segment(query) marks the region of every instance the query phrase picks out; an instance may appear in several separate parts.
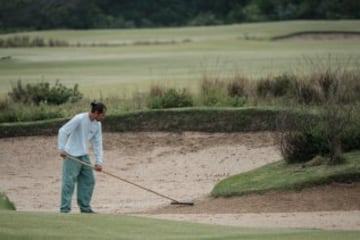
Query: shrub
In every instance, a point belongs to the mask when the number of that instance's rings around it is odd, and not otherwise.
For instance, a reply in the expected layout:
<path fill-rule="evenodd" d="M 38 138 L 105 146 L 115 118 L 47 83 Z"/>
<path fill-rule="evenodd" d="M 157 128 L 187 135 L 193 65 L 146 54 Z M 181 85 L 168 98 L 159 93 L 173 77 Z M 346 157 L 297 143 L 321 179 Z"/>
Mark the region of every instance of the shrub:
<path fill-rule="evenodd" d="M 159 109 L 163 108 L 162 103 L 162 97 L 158 96 L 153 96 L 155 97 L 149 97 L 147 103 L 148 108 L 153 109 Z"/>
<path fill-rule="evenodd" d="M 280 133 L 279 138 L 279 144 L 282 155 L 284 159 L 287 163 L 300 163 L 309 161 L 317 155 L 321 153 L 326 154 L 324 153 L 328 152 L 326 143 L 315 123 L 317 122 L 315 116 L 303 113 L 299 115 L 295 114 L 285 113 L 278 118 L 277 123 L 277 127 Z"/>
<path fill-rule="evenodd" d="M 183 107 L 188 107 L 193 106 L 193 100 L 191 96 L 186 90 L 187 89 L 183 89 L 179 91 L 171 88 L 164 93 L 162 100 L 163 108 Z"/>
<path fill-rule="evenodd" d="M 215 106 L 220 105 L 225 102 L 226 96 L 226 87 L 224 82 L 219 80 L 220 79 L 210 80 L 205 77 L 201 83 L 200 90 L 200 96 L 202 104 L 206 106 Z"/>
<path fill-rule="evenodd" d="M 348 131 L 346 135 L 342 137 L 342 146 L 344 151 L 348 151 L 355 150 L 355 149 L 360 150 L 360 118 L 358 117 L 356 121 L 359 124 L 354 124 L 354 126 L 351 131 Z"/>
<path fill-rule="evenodd" d="M 337 102 L 339 103 L 346 104 L 353 104 L 357 102 L 360 102 L 360 74 L 359 70 L 355 71 L 355 70 L 351 71 L 342 71 L 340 75 L 339 73 L 336 89 L 336 93 L 335 97 Z"/>
<path fill-rule="evenodd" d="M 319 66 L 309 75 L 302 78 L 304 79 L 297 79 L 296 83 L 295 92 L 299 103 L 312 104 L 320 104 L 325 105 L 330 101 L 339 104 L 352 104 L 360 100 L 360 77 L 359 70 L 349 70 L 340 65 L 340 66 L 336 68 L 329 66 Z"/>
<path fill-rule="evenodd" d="M 247 94 L 248 96 L 247 90 L 249 83 L 248 79 L 243 77 L 238 77 L 238 76 L 234 78 L 234 80 L 227 84 L 227 89 L 228 99 L 227 101 L 230 106 L 236 107 L 240 107 L 244 106 L 247 100 Z"/>
<path fill-rule="evenodd" d="M 164 89 L 161 87 L 157 85 L 156 86 L 152 86 L 150 90 L 149 96 L 147 100 L 147 106 L 151 109 L 158 109 L 162 108 L 162 97 L 164 93 Z"/>
<path fill-rule="evenodd" d="M 232 97 L 228 99 L 228 105 L 232 106 L 233 107 L 242 107 L 246 104 L 247 100 L 245 97 Z"/>
<path fill-rule="evenodd" d="M 10 104 L 8 100 L 7 99 L 3 100 L 0 99 L 0 111 L 2 111 L 8 109 Z"/>
<path fill-rule="evenodd" d="M 157 86 L 151 88 L 148 100 L 147 102 L 148 102 L 147 106 L 152 109 L 167 108 L 188 107 L 193 106 L 193 99 L 191 95 L 186 89 L 178 90 L 171 88 L 165 90 Z"/>
<path fill-rule="evenodd" d="M 338 91 L 339 85 L 339 80 L 337 75 L 336 72 L 333 72 L 328 69 L 324 71 L 317 74 L 314 74 L 311 76 L 312 82 L 318 83 L 320 91 L 325 101 L 330 99 L 330 98 L 335 96 Z"/>
<path fill-rule="evenodd" d="M 65 103 L 69 101 L 72 102 L 76 102 L 84 96 L 79 92 L 77 83 L 73 88 L 68 88 L 63 85 L 57 80 L 54 86 L 50 87 L 50 84 L 47 82 L 42 82 L 35 84 L 28 84 L 24 87 L 20 79 L 15 87 L 13 85 L 12 91 L 8 93 L 9 97 L 15 102 L 26 103 L 32 103 L 38 105 L 41 103 L 46 103 L 50 104 L 59 105 Z"/>
<path fill-rule="evenodd" d="M 293 76 L 288 74 L 284 74 L 274 78 L 274 82 L 272 88 L 272 92 L 273 96 L 277 97 L 281 97 L 287 95 L 292 89 L 292 85 L 296 78 Z"/>
<path fill-rule="evenodd" d="M 321 93 L 317 87 L 317 85 L 312 82 L 304 80 L 298 79 L 297 79 L 294 84 L 294 95 L 298 103 L 306 105 L 317 104 L 321 102 Z"/>
<path fill-rule="evenodd" d="M 281 75 L 276 77 L 272 79 L 273 78 L 268 78 L 262 79 L 258 82 L 256 90 L 257 91 L 257 95 L 264 98 L 267 97 L 282 97 L 288 94 L 292 91 L 293 83 L 295 81 L 295 77 L 291 75 L 287 74 L 283 74 Z"/>
<path fill-rule="evenodd" d="M 344 162 L 343 153 L 343 143 L 350 135 L 349 133 L 356 131 L 356 116 L 355 118 L 356 111 L 354 106 L 339 105 L 331 101 L 325 104 L 320 111 L 320 119 L 322 134 L 328 145 L 329 151 L 329 164 L 338 164 Z"/>
<path fill-rule="evenodd" d="M 309 135 L 305 133 L 295 131 L 295 132 L 288 131 L 285 135 L 284 133 L 282 137 L 281 148 L 281 152 L 283 157 L 287 163 L 297 163 L 306 162 L 310 160 L 318 154 L 318 149 L 314 146 L 312 142 L 313 136 Z"/>
<path fill-rule="evenodd" d="M 258 81 L 256 88 L 257 95 L 263 98 L 264 98 L 270 95 L 271 89 L 271 80 L 268 78 L 264 79 L 262 79 Z"/>
<path fill-rule="evenodd" d="M 350 106 L 340 105 L 330 102 L 325 104 L 318 110 L 316 115 L 305 112 L 298 116 L 287 113 L 278 119 L 278 129 L 280 133 L 279 141 L 282 154 L 286 162 L 290 163 L 299 162 L 305 162 L 310 160 L 317 155 L 325 156 L 329 158 L 329 164 L 339 164 L 344 163 L 343 150 L 349 151 L 356 149 L 360 149 L 360 124 L 358 123 L 360 119 L 355 106 Z"/>
<path fill-rule="evenodd" d="M 248 84 L 248 80 L 245 78 L 241 77 L 237 77 L 227 85 L 227 90 L 228 96 L 233 97 L 246 97 L 247 93 L 246 92 L 246 88 Z"/>

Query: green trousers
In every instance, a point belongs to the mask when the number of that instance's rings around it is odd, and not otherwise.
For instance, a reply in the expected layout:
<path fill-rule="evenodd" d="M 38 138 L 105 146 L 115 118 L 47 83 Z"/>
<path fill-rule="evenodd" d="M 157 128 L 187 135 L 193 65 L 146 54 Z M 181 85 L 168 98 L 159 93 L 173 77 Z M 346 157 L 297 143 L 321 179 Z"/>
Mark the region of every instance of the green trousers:
<path fill-rule="evenodd" d="M 62 186 L 61 197 L 61 201 L 60 212 L 67 213 L 71 211 L 71 206 L 72 198 L 75 186 L 77 183 L 77 202 L 81 212 L 91 212 L 92 210 L 90 204 L 95 184 L 95 179 L 93 169 L 90 168 L 70 159 L 65 158 L 63 161 Z M 88 155 L 77 157 L 77 158 L 86 163 L 90 164 L 90 160 Z"/>

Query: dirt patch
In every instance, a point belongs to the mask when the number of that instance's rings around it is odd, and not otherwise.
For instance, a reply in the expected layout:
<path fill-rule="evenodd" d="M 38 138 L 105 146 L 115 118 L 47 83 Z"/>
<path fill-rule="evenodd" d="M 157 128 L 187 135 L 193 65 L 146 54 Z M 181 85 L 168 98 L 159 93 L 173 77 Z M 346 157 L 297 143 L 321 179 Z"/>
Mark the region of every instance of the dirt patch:
<path fill-rule="evenodd" d="M 306 227 L 310 219 L 317 219 L 318 223 L 315 227 L 325 228 L 360 229 L 359 184 L 325 186 L 296 192 L 274 192 L 261 195 L 250 195 L 239 198 L 219 199 L 210 198 L 209 194 L 216 182 L 230 175 L 251 170 L 282 158 L 274 141 L 274 134 L 269 132 L 247 133 L 198 133 L 194 132 L 174 133 L 104 133 L 105 158 L 104 170 L 178 200 L 195 200 L 195 206 L 187 208 L 169 205 L 169 201 L 101 173 L 96 173 L 96 186 L 92 204 L 94 209 L 100 213 L 123 214 L 140 214 L 152 217 L 241 226 L 248 226 L 252 222 L 254 227 L 271 227 L 274 222 L 268 219 L 279 219 L 277 227 Z M 59 211 L 62 160 L 58 156 L 55 136 L 43 137 L 24 137 L 0 139 L 1 154 L 0 159 L 0 191 L 5 193 L 15 204 L 19 211 Z M 73 202 L 73 212 L 78 212 L 75 192 Z M 352 219 L 352 224 L 346 227 L 342 219 Z M 339 219 L 338 211 L 343 211 Z"/>
<path fill-rule="evenodd" d="M 240 227 L 263 228 L 290 228 L 313 229 L 315 228 L 332 230 L 336 229 L 345 230 L 360 230 L 360 211 L 336 211 L 326 212 L 322 211 L 320 212 L 306 212 L 272 213 L 254 213 L 232 214 L 168 214 L 138 215 L 138 216 L 155 218 L 190 222 L 232 226 Z"/>
<path fill-rule="evenodd" d="M 263 194 L 252 194 L 239 197 L 227 198 L 213 198 L 209 197 L 202 199 L 198 199 L 195 203 L 194 207 L 180 207 L 168 206 L 150 211 L 149 213 L 156 214 L 190 214 L 211 213 L 216 214 L 233 213 L 254 213 L 295 212 L 307 212 L 330 211 L 345 211 L 360 210 L 360 183 L 342 184 L 338 183 L 334 183 L 330 185 L 309 188 L 298 191 L 276 191 Z"/>

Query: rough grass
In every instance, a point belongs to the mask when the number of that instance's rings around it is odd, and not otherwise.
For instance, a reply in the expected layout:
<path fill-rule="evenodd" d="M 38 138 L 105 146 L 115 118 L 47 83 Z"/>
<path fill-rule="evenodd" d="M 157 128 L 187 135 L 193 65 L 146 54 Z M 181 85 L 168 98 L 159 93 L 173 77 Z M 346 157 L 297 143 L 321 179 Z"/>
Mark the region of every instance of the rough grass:
<path fill-rule="evenodd" d="M 237 196 L 252 193 L 261 193 L 272 190 L 293 190 L 316 185 L 329 183 L 334 181 L 349 182 L 360 179 L 360 151 L 357 151 L 345 154 L 346 160 L 346 164 L 334 165 L 330 166 L 326 164 L 323 164 L 315 166 L 300 164 L 287 164 L 283 161 L 275 162 L 248 172 L 232 176 L 221 181 L 213 188 L 212 195 L 216 197 L 222 196 L 226 197 Z"/>
<path fill-rule="evenodd" d="M 82 239 L 86 240 L 97 239 L 135 239 L 160 240 L 165 239 L 169 240 L 174 239 L 180 240 L 203 239 L 220 239 L 224 240 L 237 239 L 267 239 L 290 240 L 315 239 L 320 240 L 324 239 L 331 240 L 339 239 L 344 240 L 353 239 L 357 239 L 359 231 L 332 231 L 312 230 L 290 229 L 247 229 L 212 225 L 196 224 L 181 222 L 159 220 L 155 220 L 144 218 L 116 215 L 88 215 L 72 214 L 66 215 L 60 214 L 0 211 L 0 239 L 5 240 L 9 239 L 13 240 L 20 239 L 36 240 L 43 239 Z"/>

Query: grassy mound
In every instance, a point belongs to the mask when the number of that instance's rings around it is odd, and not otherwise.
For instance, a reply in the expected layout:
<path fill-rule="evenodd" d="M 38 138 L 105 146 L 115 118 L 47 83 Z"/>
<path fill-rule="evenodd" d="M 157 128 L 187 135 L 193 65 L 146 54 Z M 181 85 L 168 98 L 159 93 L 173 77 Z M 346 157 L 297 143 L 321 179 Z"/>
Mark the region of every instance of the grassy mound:
<path fill-rule="evenodd" d="M 283 161 L 281 161 L 264 166 L 252 171 L 232 176 L 219 182 L 212 191 L 212 195 L 216 197 L 224 196 L 225 197 L 238 196 L 250 193 L 261 193 L 272 190 L 287 190 L 300 189 L 306 187 L 338 181 L 343 182 L 354 181 L 360 179 L 360 151 L 345 154 L 347 161 L 345 164 L 331 166 L 323 164 L 319 165 L 315 164 L 313 166 L 301 164 L 287 164 Z"/>
<path fill-rule="evenodd" d="M 357 239 L 359 231 L 332 231 L 288 229 L 277 230 L 271 229 L 249 229 L 210 225 L 185 223 L 172 221 L 155 220 L 144 218 L 116 215 L 103 215 L 99 214 L 91 215 L 70 214 L 26 213 L 6 211 L 0 211 L 0 239 L 65 239 L 84 239 L 88 240 L 95 239 L 146 239 L 150 240 L 173 239 L 185 239 L 189 240 L 194 239 L 221 239 L 225 240 L 229 239 L 294 239 L 315 239 L 319 240 L 324 239 Z"/>
<path fill-rule="evenodd" d="M 7 196 L 1 193 L 0 194 L 0 210 L 14 210 L 16 209 L 14 204 L 9 200 Z"/>

